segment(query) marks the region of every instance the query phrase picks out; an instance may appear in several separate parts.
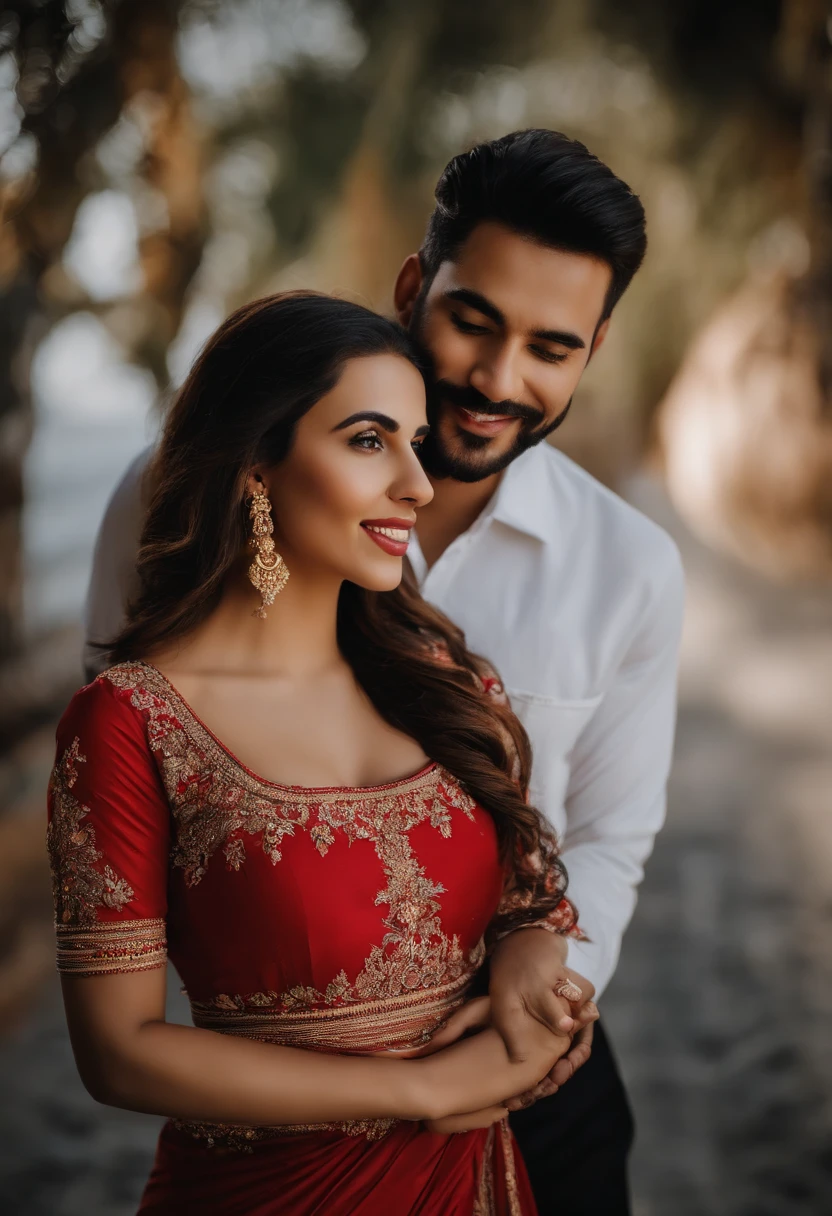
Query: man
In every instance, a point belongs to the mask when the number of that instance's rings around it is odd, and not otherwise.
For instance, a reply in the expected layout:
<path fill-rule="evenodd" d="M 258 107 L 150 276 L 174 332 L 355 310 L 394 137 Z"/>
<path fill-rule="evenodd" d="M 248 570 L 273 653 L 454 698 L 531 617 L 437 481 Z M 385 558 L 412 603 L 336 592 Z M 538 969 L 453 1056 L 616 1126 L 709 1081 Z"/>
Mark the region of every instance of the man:
<path fill-rule="evenodd" d="M 612 975 L 654 835 L 662 823 L 674 724 L 676 659 L 682 611 L 682 576 L 676 548 L 663 532 L 542 440 L 564 420 L 584 369 L 607 335 L 611 313 L 641 263 L 646 245 L 643 208 L 633 192 L 582 145 L 558 133 L 536 130 L 515 133 L 454 158 L 441 176 L 423 248 L 406 259 L 396 282 L 395 303 L 401 321 L 415 329 L 433 355 L 438 386 L 424 458 L 435 487 L 434 501 L 422 511 L 408 556 L 423 593 L 464 629 L 470 646 L 493 662 L 531 739 L 534 754 L 531 797 L 560 835 L 573 898 L 589 940 L 568 942 L 569 976 L 587 996 L 601 993 Z M 559 1090 L 512 1116 L 542 1216 L 624 1216 L 629 1210 L 625 1168 L 633 1127 L 624 1089 L 599 1023 L 588 1062 Z M 522 1054 L 528 1017 L 549 1018 L 536 996 L 562 964 L 564 940 L 530 928 L 499 942 L 491 963 L 492 1016 L 513 1054 Z M 141 515 L 140 480 L 147 455 L 135 461 L 113 498 L 99 538 L 88 607 L 88 637 L 99 641 L 115 635 L 130 583 Z M 570 1057 L 576 1067 L 585 1059 L 591 1025 Z M 572 1069 L 568 1062 L 554 1074 L 562 1084 Z"/>

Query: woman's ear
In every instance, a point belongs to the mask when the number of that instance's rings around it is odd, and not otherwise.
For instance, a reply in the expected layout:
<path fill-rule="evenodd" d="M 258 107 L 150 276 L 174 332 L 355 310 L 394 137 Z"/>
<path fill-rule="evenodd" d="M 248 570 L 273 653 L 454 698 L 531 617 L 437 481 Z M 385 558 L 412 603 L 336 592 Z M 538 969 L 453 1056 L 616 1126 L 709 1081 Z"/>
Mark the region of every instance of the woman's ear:
<path fill-rule="evenodd" d="M 249 475 L 246 482 L 246 497 L 250 497 L 256 493 L 268 493 L 263 477 L 259 470 L 252 470 Z"/>

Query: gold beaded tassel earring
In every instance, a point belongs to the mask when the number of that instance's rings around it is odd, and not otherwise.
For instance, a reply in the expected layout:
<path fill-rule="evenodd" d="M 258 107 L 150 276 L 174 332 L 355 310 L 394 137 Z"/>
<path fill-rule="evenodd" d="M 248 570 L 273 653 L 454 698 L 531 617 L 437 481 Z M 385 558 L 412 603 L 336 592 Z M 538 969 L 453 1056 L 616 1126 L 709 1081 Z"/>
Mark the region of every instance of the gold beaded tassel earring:
<path fill-rule="evenodd" d="M 249 515 L 252 521 L 252 535 L 249 541 L 250 546 L 255 552 L 255 557 L 247 572 L 251 582 L 261 595 L 262 603 L 252 614 L 262 619 L 266 618 L 266 608 L 272 604 L 277 596 L 284 588 L 289 577 L 289 571 L 282 557 L 276 551 L 272 537 L 273 527 L 270 502 L 265 492 L 259 489 L 251 495 Z"/>

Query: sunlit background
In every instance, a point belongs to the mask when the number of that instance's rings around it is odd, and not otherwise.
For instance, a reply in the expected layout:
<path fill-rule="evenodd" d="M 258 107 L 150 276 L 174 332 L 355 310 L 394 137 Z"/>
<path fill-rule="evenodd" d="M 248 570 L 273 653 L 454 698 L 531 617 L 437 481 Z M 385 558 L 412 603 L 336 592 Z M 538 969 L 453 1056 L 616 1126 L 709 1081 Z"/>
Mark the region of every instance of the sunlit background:
<path fill-rule="evenodd" d="M 832 147 L 832 25 L 825 0 L 250 0 L 2 0 L 0 15 L 0 739 L 0 1066 L 6 1100 L 0 1119 L 0 1209 L 35 1216 L 126 1216 L 135 1210 L 159 1121 L 96 1107 L 75 1078 L 53 973 L 49 889 L 43 845 L 45 787 L 56 717 L 80 680 L 80 618 L 97 522 L 126 464 L 156 434 L 160 409 L 221 317 L 243 300 L 291 285 L 335 290 L 386 311 L 400 259 L 419 246 L 437 176 L 448 157 L 479 139 L 524 126 L 553 126 L 583 140 L 644 198 L 651 248 L 557 441 L 578 461 L 662 522 L 681 543 L 689 585 L 678 742 L 669 813 L 604 1011 L 641 1128 L 633 1168 L 636 1216 L 823 1216 L 832 1211 Z"/>

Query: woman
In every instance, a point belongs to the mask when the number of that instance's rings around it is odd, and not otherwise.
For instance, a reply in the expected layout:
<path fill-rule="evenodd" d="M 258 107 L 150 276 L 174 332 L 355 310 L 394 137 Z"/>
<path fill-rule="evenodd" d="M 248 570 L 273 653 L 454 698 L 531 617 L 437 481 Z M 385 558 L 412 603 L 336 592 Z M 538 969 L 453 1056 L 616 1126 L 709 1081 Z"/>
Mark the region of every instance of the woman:
<path fill-rule="evenodd" d="M 540 1082 L 570 1042 L 541 1026 L 531 1058 L 514 1064 L 493 1029 L 450 1043 L 461 1027 L 478 1021 L 483 1002 L 471 1002 L 450 1028 L 435 1033 L 468 996 L 489 944 L 518 927 L 536 923 L 562 934 L 578 934 L 554 842 L 524 797 L 530 760 L 526 736 L 456 629 L 402 583 L 402 561 L 417 510 L 433 493 L 416 454 L 426 431 L 423 365 L 406 332 L 355 304 L 301 292 L 257 301 L 237 311 L 210 341 L 173 406 L 160 449 L 139 562 L 141 591 L 109 655 L 114 665 L 75 696 L 61 723 L 50 795 L 49 841 L 54 875 L 59 958 L 71 1036 L 81 1076 L 93 1096 L 110 1104 L 169 1115 L 139 1212 L 292 1213 L 532 1213 L 533 1200 L 504 1119 L 505 1101 Z M 165 1024 L 165 968 L 168 949 L 190 996 L 195 1027 Z"/>

